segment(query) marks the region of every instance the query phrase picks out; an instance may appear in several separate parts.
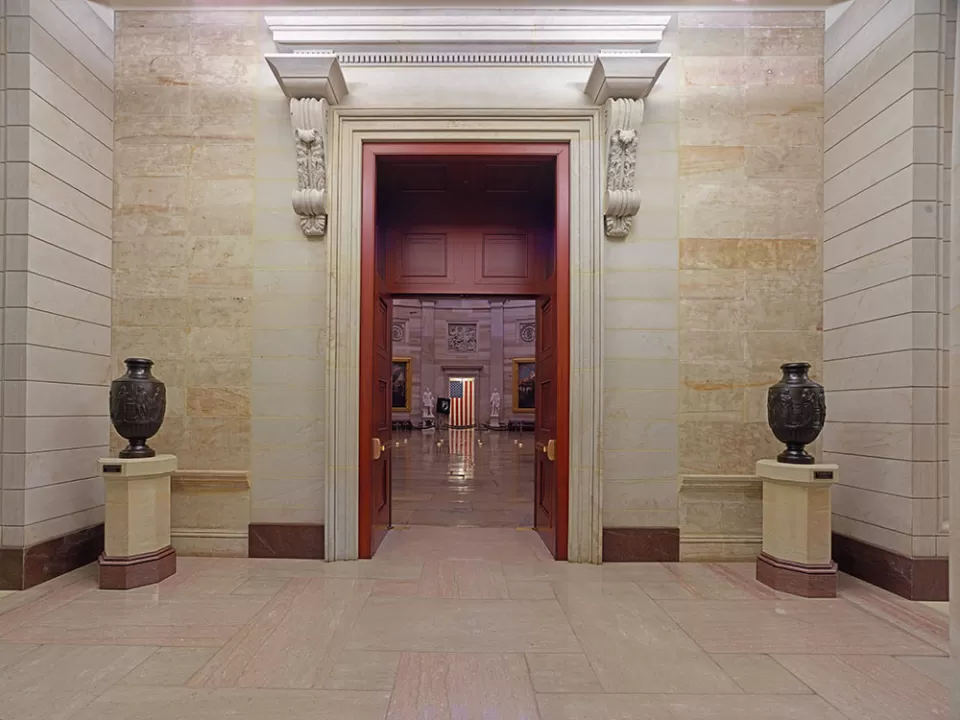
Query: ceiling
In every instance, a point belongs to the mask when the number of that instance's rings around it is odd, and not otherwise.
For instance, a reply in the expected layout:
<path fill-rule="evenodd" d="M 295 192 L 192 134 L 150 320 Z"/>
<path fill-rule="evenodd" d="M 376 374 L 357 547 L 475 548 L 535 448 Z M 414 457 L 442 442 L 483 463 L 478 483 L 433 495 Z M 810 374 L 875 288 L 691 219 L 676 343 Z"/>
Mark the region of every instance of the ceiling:
<path fill-rule="evenodd" d="M 823 8 L 833 5 L 841 4 L 844 0 L 712 0 L 675 0 L 666 3 L 661 0 L 603 0 L 599 3 L 582 0 L 471 0 L 459 3 L 454 0 L 422 0 L 415 2 L 408 0 L 196 0 L 93 0 L 98 3 L 118 10 L 127 9 L 152 9 L 181 8 L 212 9 L 245 9 L 271 11 L 289 9 L 306 10 L 330 7 L 349 8 L 396 8 L 427 7 L 464 9 L 474 7 L 501 7 L 513 9 L 525 7 L 544 7 L 595 10 L 629 7 L 638 9 L 667 11 L 685 8 L 709 10 L 728 9 L 742 9 Z"/>

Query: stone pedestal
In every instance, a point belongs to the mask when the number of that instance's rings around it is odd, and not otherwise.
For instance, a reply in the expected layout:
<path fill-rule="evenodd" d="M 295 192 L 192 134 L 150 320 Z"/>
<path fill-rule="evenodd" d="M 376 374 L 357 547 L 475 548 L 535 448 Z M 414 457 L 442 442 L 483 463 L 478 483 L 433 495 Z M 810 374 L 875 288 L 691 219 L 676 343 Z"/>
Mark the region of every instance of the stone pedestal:
<path fill-rule="evenodd" d="M 100 560 L 100 589 L 129 589 L 156 583 L 176 573 L 176 554 L 171 545 L 170 525 L 171 513 L 171 475 L 177 468 L 177 458 L 172 455 L 158 455 L 152 458 L 132 459 L 107 458 L 99 461 L 105 485 L 106 510 L 105 515 L 105 548 Z"/>
<path fill-rule="evenodd" d="M 838 478 L 838 466 L 831 464 L 797 465 L 779 463 L 773 460 L 760 460 L 756 466 L 756 473 L 763 481 L 763 530 L 762 553 L 757 559 L 756 574 L 757 580 L 779 591 L 806 597 L 819 598 L 836 597 L 837 567 L 831 557 L 831 486 Z"/>

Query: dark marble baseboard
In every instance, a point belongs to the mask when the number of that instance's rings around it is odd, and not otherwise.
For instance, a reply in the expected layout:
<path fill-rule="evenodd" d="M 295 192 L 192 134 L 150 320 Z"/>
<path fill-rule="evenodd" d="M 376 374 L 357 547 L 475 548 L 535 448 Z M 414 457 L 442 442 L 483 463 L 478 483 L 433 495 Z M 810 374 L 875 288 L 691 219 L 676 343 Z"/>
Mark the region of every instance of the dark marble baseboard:
<path fill-rule="evenodd" d="M 103 551 L 104 545 L 104 525 L 100 524 L 85 528 L 24 548 L 0 548 L 0 590 L 24 590 L 96 561 Z"/>
<path fill-rule="evenodd" d="M 602 562 L 678 562 L 680 553 L 680 537 L 678 528 L 662 527 L 646 527 L 642 528 L 604 528 L 602 536 Z"/>
<path fill-rule="evenodd" d="M 136 588 L 157 583 L 175 573 L 177 564 L 175 550 L 170 545 L 156 551 L 135 556 L 116 558 L 101 555 L 99 562 L 99 585 L 100 589 L 123 590 Z"/>
<path fill-rule="evenodd" d="M 949 577 L 948 558 L 928 557 L 911 558 L 863 541 L 834 533 L 832 537 L 832 556 L 841 571 L 875 585 L 910 600 L 937 601 L 947 601 L 949 592 Z"/>
<path fill-rule="evenodd" d="M 756 561 L 756 580 L 775 590 L 807 598 L 835 598 L 837 594 L 837 567 L 834 562 L 827 565 L 805 565 L 776 558 L 761 552 Z"/>
<path fill-rule="evenodd" d="M 248 535 L 248 555 L 252 558 L 324 559 L 325 542 L 324 524 L 288 523 L 250 523 Z"/>

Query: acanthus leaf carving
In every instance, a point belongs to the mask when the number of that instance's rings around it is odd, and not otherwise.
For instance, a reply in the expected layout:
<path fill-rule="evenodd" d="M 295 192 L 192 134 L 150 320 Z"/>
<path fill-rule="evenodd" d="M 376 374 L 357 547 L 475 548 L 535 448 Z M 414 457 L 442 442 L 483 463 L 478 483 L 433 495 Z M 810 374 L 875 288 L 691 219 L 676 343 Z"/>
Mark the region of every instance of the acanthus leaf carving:
<path fill-rule="evenodd" d="M 290 108 L 297 158 L 298 188 L 293 191 L 292 202 L 294 210 L 300 218 L 300 226 L 307 237 L 316 237 L 325 235 L 327 220 L 327 186 L 325 148 L 326 144 L 326 119 L 327 103 L 325 99 L 306 98 L 290 100 Z"/>
<path fill-rule="evenodd" d="M 604 199 L 604 217 L 606 234 L 610 237 L 619 238 L 626 237 L 631 229 L 633 218 L 640 208 L 641 200 L 639 191 L 635 189 L 638 136 L 637 129 L 642 122 L 644 105 L 643 100 L 624 98 L 608 99 L 605 105 L 605 115 L 608 145 L 606 188 Z"/>

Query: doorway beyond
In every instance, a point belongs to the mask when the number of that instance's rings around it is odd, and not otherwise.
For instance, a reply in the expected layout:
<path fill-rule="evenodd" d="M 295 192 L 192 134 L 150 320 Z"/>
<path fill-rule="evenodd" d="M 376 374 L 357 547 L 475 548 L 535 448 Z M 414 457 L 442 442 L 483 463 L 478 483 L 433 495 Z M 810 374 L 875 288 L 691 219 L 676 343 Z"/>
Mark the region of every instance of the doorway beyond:
<path fill-rule="evenodd" d="M 534 447 L 536 300 L 525 298 L 475 296 L 464 298 L 424 296 L 393 299 L 392 451 L 391 466 L 392 523 L 396 526 L 413 525 L 532 528 L 534 520 Z"/>
<path fill-rule="evenodd" d="M 402 461 L 412 437 L 394 436 L 395 380 L 413 377 L 412 361 L 394 352 L 394 341 L 403 335 L 403 322 L 394 322 L 395 303 L 409 297 L 446 299 L 527 297 L 533 302 L 535 337 L 529 358 L 499 356 L 499 366 L 524 360 L 530 368 L 526 382 L 536 399 L 527 446 L 533 479 L 532 522 L 555 558 L 566 559 L 569 408 L 569 146 L 556 144 L 364 144 L 361 250 L 359 522 L 359 557 L 370 557 L 397 519 L 393 517 L 393 466 Z M 421 357 L 434 381 L 439 376 L 446 397 L 431 413 L 420 396 L 418 426 L 437 420 L 436 410 L 458 413 L 452 428 L 449 414 L 432 433 L 456 433 L 433 441 L 433 448 L 458 444 L 457 459 L 482 447 L 484 433 L 497 432 L 477 425 L 477 414 L 491 410 L 484 393 L 476 394 L 484 373 L 470 358 L 479 346 L 480 328 L 467 322 L 443 325 L 443 343 L 456 357 Z M 514 389 L 501 389 L 501 408 L 514 402 Z"/>

